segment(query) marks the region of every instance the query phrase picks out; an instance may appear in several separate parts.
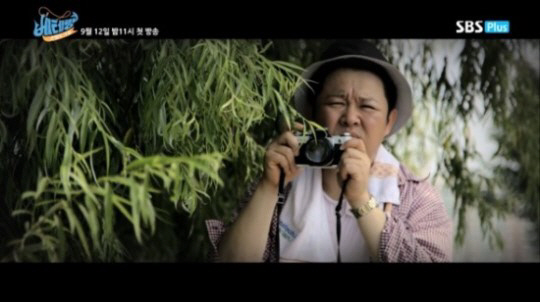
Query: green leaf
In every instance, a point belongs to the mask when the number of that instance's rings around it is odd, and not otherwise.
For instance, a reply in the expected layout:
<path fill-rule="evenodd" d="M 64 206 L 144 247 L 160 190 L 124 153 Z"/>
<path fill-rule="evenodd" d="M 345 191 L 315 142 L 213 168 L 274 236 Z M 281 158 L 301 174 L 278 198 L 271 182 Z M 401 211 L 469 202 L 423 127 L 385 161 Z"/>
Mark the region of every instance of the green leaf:
<path fill-rule="evenodd" d="M 45 145 L 45 159 L 46 163 L 50 166 L 52 164 L 53 158 L 53 149 L 55 145 L 56 141 L 57 122 L 57 115 L 55 111 L 53 111 L 52 114 L 51 119 L 50 119 L 47 131 Z"/>
<path fill-rule="evenodd" d="M 59 262 L 61 262 L 65 260 L 66 256 L 66 249 L 68 245 L 67 243 L 66 236 L 63 224 L 61 219 L 56 215 L 53 216 L 53 217 L 55 224 L 57 228 L 58 237 L 59 241 L 57 245 L 56 245 L 59 251 Z"/>
<path fill-rule="evenodd" d="M 112 236 L 114 233 L 114 213 L 113 194 L 112 189 L 110 183 L 107 182 L 105 185 L 104 206 L 104 224 L 103 226 L 105 235 L 108 237 Z"/>
<path fill-rule="evenodd" d="M 63 202 L 63 209 L 67 216 L 70 228 L 70 233 L 76 232 L 76 234 L 81 243 L 87 259 L 90 260 L 92 257 L 87 239 L 81 224 L 73 211 L 69 205 L 65 202 Z"/>
<path fill-rule="evenodd" d="M 138 194 L 137 184 L 133 178 L 129 178 L 130 185 L 129 190 L 130 195 L 131 211 L 132 222 L 134 229 L 136 238 L 139 243 L 142 244 L 142 237 L 141 233 L 142 233 L 140 221 L 140 200 Z"/>

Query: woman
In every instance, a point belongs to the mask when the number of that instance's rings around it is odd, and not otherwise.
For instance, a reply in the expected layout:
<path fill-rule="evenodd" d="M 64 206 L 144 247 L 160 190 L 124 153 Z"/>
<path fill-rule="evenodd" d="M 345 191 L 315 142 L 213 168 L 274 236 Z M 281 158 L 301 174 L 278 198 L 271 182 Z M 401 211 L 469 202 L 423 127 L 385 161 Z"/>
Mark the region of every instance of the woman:
<path fill-rule="evenodd" d="M 275 245 L 279 220 L 279 262 L 362 262 L 372 261 L 395 262 L 424 262 L 451 261 L 453 245 L 452 236 L 452 224 L 440 196 L 427 181 L 416 178 L 391 154 L 381 144 L 384 139 L 399 130 L 411 116 L 412 108 L 411 89 L 403 75 L 371 44 L 365 41 L 353 42 L 340 41 L 333 44 L 324 52 L 320 61 L 310 66 L 303 75 L 311 85 L 301 87 L 295 96 L 295 108 L 306 117 L 326 127 L 331 135 L 342 135 L 347 131 L 352 137 L 342 145 L 343 152 L 338 166 L 333 169 L 299 167 L 294 163 L 299 151 L 298 141 L 291 131 L 286 131 L 273 140 L 266 150 L 263 177 L 249 192 L 248 201 L 230 227 L 225 228 L 221 222 L 214 220 L 207 221 L 210 238 L 220 261 L 278 261 Z M 286 185 L 285 204 L 279 218 L 276 209 L 280 171 L 284 172 Z M 344 208 L 338 212 L 342 218 L 336 218 L 335 211 L 343 189 Z M 338 219 L 340 232 L 335 232 Z"/>

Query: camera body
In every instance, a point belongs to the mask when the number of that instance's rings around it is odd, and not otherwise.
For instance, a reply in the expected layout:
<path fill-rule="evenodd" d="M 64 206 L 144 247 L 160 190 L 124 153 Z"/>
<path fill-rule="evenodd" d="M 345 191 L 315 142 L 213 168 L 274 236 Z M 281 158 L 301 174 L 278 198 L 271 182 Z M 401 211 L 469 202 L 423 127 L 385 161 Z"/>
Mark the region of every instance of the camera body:
<path fill-rule="evenodd" d="M 348 132 L 341 135 L 332 136 L 325 130 L 316 130 L 314 135 L 312 132 L 307 135 L 294 134 L 300 146 L 299 155 L 295 157 L 295 161 L 296 165 L 303 166 L 323 168 L 335 168 L 339 163 L 343 150 L 339 150 L 341 146 L 352 137 Z"/>

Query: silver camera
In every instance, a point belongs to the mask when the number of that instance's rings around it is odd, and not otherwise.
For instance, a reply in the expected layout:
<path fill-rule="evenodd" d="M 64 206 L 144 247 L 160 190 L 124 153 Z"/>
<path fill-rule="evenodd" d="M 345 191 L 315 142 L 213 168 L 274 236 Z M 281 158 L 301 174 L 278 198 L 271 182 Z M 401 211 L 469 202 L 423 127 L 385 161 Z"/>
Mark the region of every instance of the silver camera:
<path fill-rule="evenodd" d="M 333 168 L 337 166 L 340 160 L 343 150 L 340 150 L 340 146 L 342 145 L 352 137 L 348 132 L 341 135 L 333 136 L 329 135 L 328 131 L 316 130 L 315 134 L 311 133 L 304 135 L 295 134 L 300 146 L 299 155 L 295 157 L 295 165 L 324 168 Z"/>

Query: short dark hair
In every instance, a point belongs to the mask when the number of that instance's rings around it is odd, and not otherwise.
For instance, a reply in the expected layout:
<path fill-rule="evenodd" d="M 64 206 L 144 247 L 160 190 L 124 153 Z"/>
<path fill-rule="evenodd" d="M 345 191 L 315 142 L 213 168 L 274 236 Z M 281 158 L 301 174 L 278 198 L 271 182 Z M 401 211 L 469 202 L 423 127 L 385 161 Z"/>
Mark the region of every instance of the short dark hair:
<path fill-rule="evenodd" d="M 371 72 L 380 78 L 383 84 L 384 91 L 388 106 L 388 110 L 387 117 L 389 117 L 390 111 L 396 107 L 397 91 L 396 86 L 386 70 L 382 67 L 370 61 L 353 58 L 345 59 L 327 63 L 321 66 L 313 75 L 309 84 L 313 90 L 308 89 L 311 99 L 312 97 L 313 110 L 315 107 L 315 103 L 317 98 L 321 92 L 327 76 L 336 70 L 341 69 L 348 69 Z"/>

